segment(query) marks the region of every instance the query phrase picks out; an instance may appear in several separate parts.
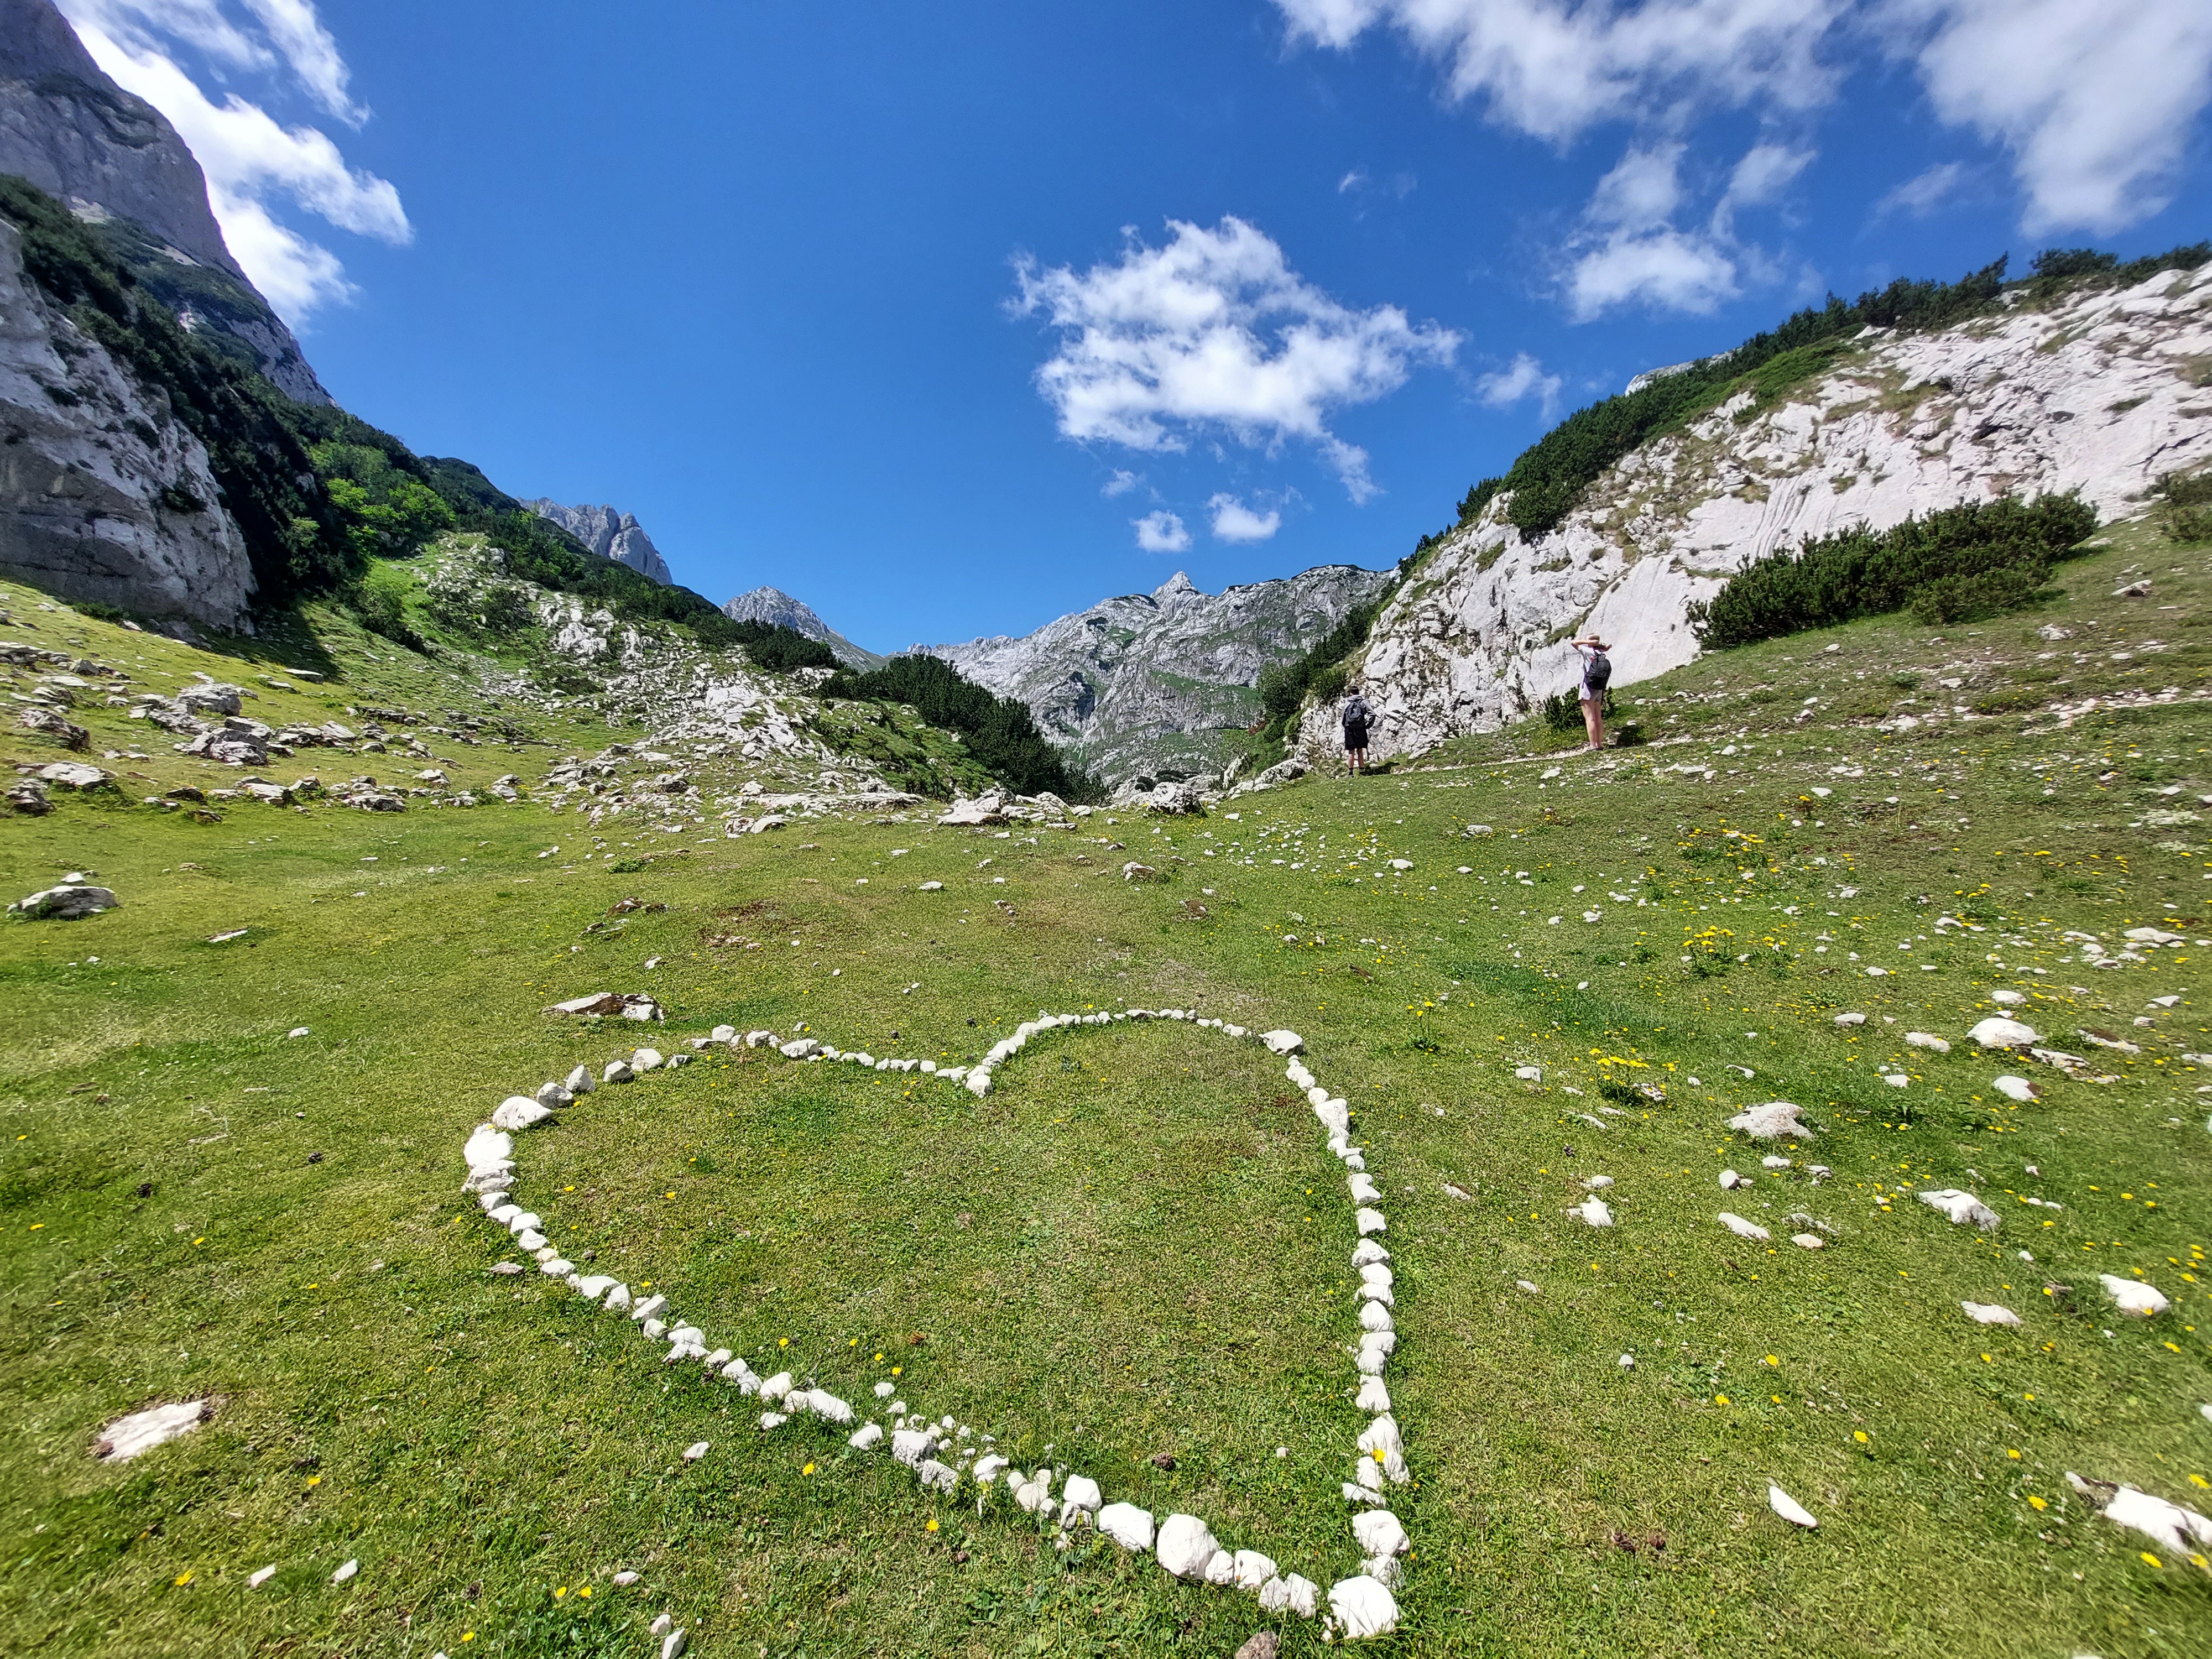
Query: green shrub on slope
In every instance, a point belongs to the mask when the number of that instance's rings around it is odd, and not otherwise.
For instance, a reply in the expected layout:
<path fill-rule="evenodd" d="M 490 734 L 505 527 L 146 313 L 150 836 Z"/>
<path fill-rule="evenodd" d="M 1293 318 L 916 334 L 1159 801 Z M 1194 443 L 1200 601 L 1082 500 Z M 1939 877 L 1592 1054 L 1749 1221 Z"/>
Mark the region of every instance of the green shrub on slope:
<path fill-rule="evenodd" d="M 1878 532 L 1860 526 L 1776 552 L 1739 570 L 1710 601 L 1692 604 L 1688 613 L 1700 644 L 1722 649 L 1909 608 L 1923 622 L 1952 623 L 2025 605 L 2058 562 L 2097 527 L 2096 511 L 2070 494 L 2045 495 L 2029 505 L 2009 499 L 1942 510 Z"/>
<path fill-rule="evenodd" d="M 821 687 L 822 696 L 908 704 L 929 724 L 959 733 L 975 758 L 1000 781 L 1019 793 L 1033 794 L 1048 791 L 1069 800 L 1082 800 L 1098 793 L 1097 781 L 1076 767 L 1037 730 L 1029 708 L 1017 699 L 1001 698 L 963 677 L 942 659 L 915 653 L 892 657 L 881 667 L 861 675 L 840 672 Z"/>

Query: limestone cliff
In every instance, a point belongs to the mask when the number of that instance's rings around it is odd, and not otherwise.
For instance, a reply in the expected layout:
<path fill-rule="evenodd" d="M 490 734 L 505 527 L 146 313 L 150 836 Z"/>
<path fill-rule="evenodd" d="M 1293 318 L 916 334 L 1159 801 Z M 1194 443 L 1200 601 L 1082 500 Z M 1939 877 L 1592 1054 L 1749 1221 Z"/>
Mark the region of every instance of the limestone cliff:
<path fill-rule="evenodd" d="M 175 130 L 151 105 L 119 88 L 95 63 L 49 0 L 0 0 L 0 172 L 21 177 L 96 227 L 142 283 L 191 327 L 206 329 L 234 342 L 242 356 L 295 399 L 331 403 L 291 333 L 235 264 L 211 210 L 201 168 Z"/>
<path fill-rule="evenodd" d="M 100 601 L 150 615 L 223 628 L 242 628 L 254 582 L 247 549 L 221 501 L 204 446 L 172 412 L 167 398 L 150 392 L 41 294 L 24 272 L 20 232 L 0 220 L 0 570 L 65 598 Z"/>
<path fill-rule="evenodd" d="M 1856 522 L 1883 529 L 1911 514 L 2002 495 L 2077 489 L 2108 519 L 2134 513 L 2162 474 L 2212 460 L 2212 265 L 2122 288 L 2079 292 L 2038 309 L 2015 293 L 2005 311 L 1923 335 L 1867 330 L 1827 372 L 1765 406 L 1745 391 L 1677 433 L 1650 441 L 1600 476 L 1575 509 L 1550 532 L 1527 538 L 1507 521 L 1505 495 L 1438 546 L 1378 617 L 1359 668 L 1378 724 L 1377 756 L 1417 751 L 1450 736 L 1495 727 L 1575 683 L 1577 658 L 1565 641 L 1592 630 L 1612 641 L 1616 686 L 1666 672 L 1698 653 L 1685 611 L 1747 561 Z M 1316 751 L 1334 743 L 1334 710 L 1314 709 L 1302 726 L 1301 744 Z"/>
<path fill-rule="evenodd" d="M 1334 564 L 1206 596 L 1180 572 L 1151 594 L 1113 598 L 1020 637 L 999 636 L 925 648 L 996 694 L 1024 702 L 1047 738 L 1066 746 L 1109 784 L 1168 770 L 1187 775 L 1215 770 L 1241 749 L 1243 732 L 1261 718 L 1255 688 L 1261 669 L 1304 653 L 1357 606 L 1375 598 L 1389 583 L 1390 573 Z"/>
<path fill-rule="evenodd" d="M 625 565 L 665 586 L 673 580 L 668 565 L 634 514 L 618 512 L 610 506 L 562 506 L 544 497 L 523 502 L 528 508 L 566 530 L 594 553 Z"/>

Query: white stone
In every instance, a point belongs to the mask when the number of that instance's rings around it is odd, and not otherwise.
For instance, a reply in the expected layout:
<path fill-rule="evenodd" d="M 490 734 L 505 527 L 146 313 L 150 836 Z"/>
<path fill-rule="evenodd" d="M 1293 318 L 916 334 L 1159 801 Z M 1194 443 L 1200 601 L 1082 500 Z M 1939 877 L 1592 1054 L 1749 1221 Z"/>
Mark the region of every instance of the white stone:
<path fill-rule="evenodd" d="M 1791 1243 L 1800 1248 L 1816 1250 L 1825 1248 L 1825 1241 L 1816 1234 L 1808 1233 L 1799 1233 L 1791 1236 Z"/>
<path fill-rule="evenodd" d="M 2017 1048 L 2033 1046 L 2040 1041 L 2039 1035 L 2033 1028 L 2017 1020 L 2000 1016 L 1991 1016 L 1976 1024 L 1968 1033 L 1971 1039 L 1984 1048 Z"/>
<path fill-rule="evenodd" d="M 1778 1486 L 1769 1484 L 1769 1504 L 1778 1516 L 1793 1524 L 1807 1529 L 1817 1528 L 1819 1521 Z"/>
<path fill-rule="evenodd" d="M 672 1629 L 663 1638 L 659 1659 L 681 1659 L 688 1646 L 688 1634 L 684 1629 Z"/>
<path fill-rule="evenodd" d="M 127 1462 L 152 1448 L 195 1431 L 210 1413 L 204 1401 L 194 1401 L 152 1407 L 119 1418 L 106 1426 L 94 1449 L 95 1455 L 116 1462 Z"/>
<path fill-rule="evenodd" d="M 1225 1549 L 1218 1549 L 1206 1565 L 1200 1577 L 1203 1583 L 1217 1588 L 1227 1588 L 1237 1583 L 1237 1572 L 1234 1555 Z"/>
<path fill-rule="evenodd" d="M 358 1559 L 349 1559 L 336 1570 L 331 1576 L 330 1582 L 334 1586 L 344 1583 L 356 1576 L 359 1571 Z"/>
<path fill-rule="evenodd" d="M 1359 1322 L 1363 1329 L 1372 1332 L 1391 1331 L 1395 1328 L 1390 1310 L 1377 1302 L 1369 1301 L 1363 1304 L 1359 1311 Z"/>
<path fill-rule="evenodd" d="M 1732 1190 L 1740 1185 L 1746 1186 L 1753 1184 L 1750 1180 L 1732 1169 L 1723 1169 L 1719 1174 L 1718 1183 L 1723 1190 Z"/>
<path fill-rule="evenodd" d="M 465 1162 L 471 1170 L 495 1168 L 511 1160 L 513 1150 L 511 1136 L 488 1125 L 480 1127 L 471 1133 L 464 1147 Z"/>
<path fill-rule="evenodd" d="M 871 1449 L 884 1438 L 884 1431 L 880 1424 L 868 1421 L 848 1438 L 848 1444 L 854 1449 L 864 1450 Z"/>
<path fill-rule="evenodd" d="M 1942 1212 L 1954 1224 L 1972 1224 L 1981 1231 L 1993 1231 L 2000 1225 L 1999 1218 L 1971 1193 L 1954 1188 L 1925 1190 L 1917 1194 L 1920 1201 Z"/>
<path fill-rule="evenodd" d="M 1765 1242 L 1771 1238 L 1771 1234 L 1767 1229 L 1731 1212 L 1721 1212 L 1718 1217 L 1719 1221 L 1731 1232 L 1747 1239 Z"/>
<path fill-rule="evenodd" d="M 277 1569 L 273 1564 L 257 1570 L 247 1577 L 246 1584 L 249 1589 L 258 1589 L 276 1573 Z"/>
<path fill-rule="evenodd" d="M 1070 1475 L 1064 1485 L 1061 1499 L 1063 1510 L 1071 1515 L 1079 1512 L 1097 1513 L 1103 1501 L 1103 1493 L 1096 1480 L 1085 1476 Z"/>
<path fill-rule="evenodd" d="M 1541 1082 L 1542 1073 L 1540 1067 L 1534 1066 L 1523 1066 L 1516 1068 L 1514 1075 L 1519 1080 L 1535 1082 Z"/>
<path fill-rule="evenodd" d="M 2019 1328 L 2023 1324 L 2021 1317 L 2010 1310 L 2000 1305 L 1982 1304 L 1963 1300 L 1960 1305 L 1968 1318 L 1978 1324 Z"/>
<path fill-rule="evenodd" d="M 1163 1568 L 1174 1576 L 1190 1580 L 1200 1580 L 1214 1556 L 1221 1553 L 1219 1545 L 1204 1522 L 1188 1515 L 1175 1514 L 1160 1523 L 1154 1552 Z M 1101 1514 L 1101 1527 L 1104 1528 L 1105 1517 Z"/>
<path fill-rule="evenodd" d="M 1257 1594 L 1277 1574 L 1277 1564 L 1270 1558 L 1255 1551 L 1237 1550 L 1231 1558 L 1236 1585 L 1241 1589 Z"/>
<path fill-rule="evenodd" d="M 618 1283 L 607 1293 L 601 1305 L 609 1312 L 625 1312 L 632 1307 L 632 1296 L 627 1286 Z"/>
<path fill-rule="evenodd" d="M 687 1462 L 696 1462 L 704 1458 L 710 1449 L 710 1442 L 701 1441 L 688 1446 L 683 1454 L 684 1460 Z"/>
<path fill-rule="evenodd" d="M 1000 1474 L 1009 1467 L 1009 1459 L 996 1454 L 989 1454 L 977 1460 L 973 1469 L 974 1477 L 979 1485 L 987 1486 L 994 1483 Z"/>
<path fill-rule="evenodd" d="M 1270 1613 L 1289 1612 L 1308 1619 L 1313 1618 L 1319 1608 L 1319 1586 L 1299 1575 L 1292 1574 L 1271 1581 L 1261 1588 L 1259 1604 L 1263 1611 Z"/>
<path fill-rule="evenodd" d="M 548 1242 L 544 1235 L 532 1229 L 525 1229 L 516 1235 L 516 1243 L 519 1248 L 526 1251 L 534 1251 L 544 1247 Z"/>
<path fill-rule="evenodd" d="M 764 1431 L 771 1431 L 781 1425 L 788 1420 L 788 1414 L 770 1410 L 761 1413 L 758 1419 L 759 1426 Z"/>
<path fill-rule="evenodd" d="M 629 1316 L 633 1322 L 642 1322 L 653 1318 L 667 1307 L 667 1299 L 664 1294 L 655 1293 L 642 1302 L 636 1304 L 630 1310 Z"/>
<path fill-rule="evenodd" d="M 2002 1006 L 2017 1006 L 2027 1000 L 2022 993 L 2008 989 L 1996 989 L 1990 992 L 1990 1000 Z"/>
<path fill-rule="evenodd" d="M 1835 1016 L 1832 1023 L 1839 1027 L 1855 1027 L 1865 1024 L 1867 1018 L 1863 1012 L 1849 1012 Z"/>
<path fill-rule="evenodd" d="M 1132 1553 L 1152 1548 L 1152 1513 L 1147 1509 L 1137 1509 L 1137 1504 L 1107 1504 L 1099 1513 L 1099 1529 L 1121 1547 Z"/>
<path fill-rule="evenodd" d="M 1357 1231 L 1363 1237 L 1387 1231 L 1387 1221 L 1380 1212 L 1370 1207 L 1360 1207 L 1356 1212 Z"/>
<path fill-rule="evenodd" d="M 1583 1184 L 1588 1190 L 1599 1191 L 1609 1188 L 1615 1184 L 1614 1177 L 1606 1175 L 1595 1175 L 1584 1178 Z"/>
<path fill-rule="evenodd" d="M 1346 1639 L 1355 1640 L 1389 1635 L 1397 1628 L 1398 1608 L 1389 1588 L 1371 1575 L 1362 1574 L 1342 1580 L 1331 1586 L 1328 1595 L 1332 1618 Z"/>
<path fill-rule="evenodd" d="M 2212 1547 L 2212 1520 L 2196 1511 L 2123 1485 L 2101 1511 L 2105 1519 L 2139 1532 L 2160 1543 L 2178 1556 L 2201 1553 Z"/>
<path fill-rule="evenodd" d="M 588 1068 L 582 1066 L 575 1066 L 563 1081 L 563 1087 L 574 1097 L 580 1097 L 594 1091 L 596 1084 Z"/>
<path fill-rule="evenodd" d="M 892 1455 L 900 1462 L 916 1468 L 936 1445 L 941 1437 L 935 1428 L 899 1429 L 892 1435 Z"/>
<path fill-rule="evenodd" d="M 2037 1098 L 2036 1085 L 2028 1080 L 2014 1075 L 2007 1074 L 1999 1076 L 1993 1080 L 1991 1086 L 1998 1092 L 2013 1101 L 2024 1103 Z"/>
<path fill-rule="evenodd" d="M 2145 1282 L 2124 1279 L 2108 1273 L 2100 1273 L 2100 1279 L 2107 1294 L 2122 1312 L 2147 1319 L 2165 1311 L 2169 1305 L 2168 1299 L 2154 1286 Z"/>
<path fill-rule="evenodd" d="M 1571 1207 L 1569 1213 L 1576 1215 L 1589 1226 L 1595 1228 L 1609 1228 L 1614 1224 L 1612 1213 L 1607 1201 L 1593 1194 L 1578 1206 Z"/>
<path fill-rule="evenodd" d="M 1389 1250 L 1377 1241 L 1370 1238 L 1363 1240 L 1354 1249 L 1352 1259 L 1355 1267 L 1361 1267 L 1377 1263 L 1386 1262 L 1391 1259 Z"/>
<path fill-rule="evenodd" d="M 1354 1404 L 1357 1409 L 1365 1412 L 1388 1413 L 1391 1409 L 1390 1399 L 1386 1386 L 1379 1376 L 1363 1377 Z"/>
<path fill-rule="evenodd" d="M 1353 1173 L 1347 1177 L 1347 1187 L 1354 1204 L 1370 1204 L 1380 1201 L 1381 1194 L 1371 1176 L 1363 1173 Z"/>
<path fill-rule="evenodd" d="M 634 1071 L 625 1060 L 617 1060 L 609 1062 L 604 1069 L 601 1081 L 610 1085 L 626 1083 L 634 1079 Z"/>
<path fill-rule="evenodd" d="M 1775 1101 L 1753 1107 L 1729 1120 L 1728 1127 L 1757 1139 L 1775 1139 L 1788 1136 L 1811 1139 L 1815 1133 L 1801 1121 L 1802 1108 L 1792 1103 Z"/>
<path fill-rule="evenodd" d="M 1279 1056 L 1287 1056 L 1302 1052 L 1304 1047 L 1304 1039 L 1296 1033 L 1286 1030 L 1279 1030 L 1262 1033 L 1260 1040 L 1273 1053 Z"/>
<path fill-rule="evenodd" d="M 949 1495 L 957 1487 L 959 1477 L 957 1470 L 933 1458 L 927 1458 L 917 1466 L 917 1474 L 925 1490 L 935 1490 Z"/>
<path fill-rule="evenodd" d="M 764 1404 L 773 1404 L 782 1401 L 793 1391 L 793 1377 L 788 1371 L 775 1373 L 761 1384 L 759 1396 Z"/>
<path fill-rule="evenodd" d="M 853 1408 L 846 1401 L 817 1387 L 802 1395 L 791 1396 L 794 1404 L 803 1400 L 806 1409 L 828 1422 L 841 1425 L 853 1421 L 854 1414 Z"/>

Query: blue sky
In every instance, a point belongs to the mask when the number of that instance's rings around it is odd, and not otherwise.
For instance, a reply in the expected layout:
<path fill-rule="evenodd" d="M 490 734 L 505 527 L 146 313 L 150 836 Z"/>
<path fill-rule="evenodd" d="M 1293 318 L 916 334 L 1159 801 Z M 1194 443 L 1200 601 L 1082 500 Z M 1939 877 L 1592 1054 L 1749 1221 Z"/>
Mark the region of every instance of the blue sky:
<path fill-rule="evenodd" d="M 309 357 L 343 404 L 427 453 L 466 457 L 512 493 L 635 512 L 685 583 L 718 599 L 763 582 L 794 593 L 873 648 L 1018 631 L 1185 568 L 1208 590 L 1336 561 L 1387 565 L 1555 419 L 1647 367 L 1721 349 L 1820 296 L 2090 241 L 2130 255 L 2212 235 L 2203 112 L 2212 85 L 2212 8 L 2193 0 L 1198 0 L 1109 6 L 478 3 L 367 0 L 62 0 L 109 72 L 163 107 L 203 159 L 234 251 L 301 331 Z"/>

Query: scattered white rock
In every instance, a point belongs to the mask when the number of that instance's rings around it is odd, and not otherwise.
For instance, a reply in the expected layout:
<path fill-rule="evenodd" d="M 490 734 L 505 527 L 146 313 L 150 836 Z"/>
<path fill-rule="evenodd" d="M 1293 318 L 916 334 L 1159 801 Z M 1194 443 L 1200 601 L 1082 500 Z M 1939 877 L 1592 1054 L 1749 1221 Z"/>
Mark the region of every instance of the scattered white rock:
<path fill-rule="evenodd" d="M 2040 1042 L 2039 1035 L 2031 1027 L 2017 1020 L 2000 1016 L 1990 1016 L 1978 1023 L 1968 1031 L 1969 1037 L 1982 1048 L 1992 1049 L 2028 1048 Z"/>
<path fill-rule="evenodd" d="M 1370 1559 L 1405 1553 L 1411 1546 L 1403 1525 L 1395 1515 L 1387 1510 L 1371 1509 L 1353 1518 L 1352 1529 L 1362 1555 Z"/>
<path fill-rule="evenodd" d="M 1970 1301 L 1962 1301 L 1960 1306 L 1969 1319 L 1978 1324 L 2020 1328 L 2023 1324 L 2021 1316 L 2002 1305 L 1980 1304 Z"/>
<path fill-rule="evenodd" d="M 704 1458 L 710 1449 L 710 1443 L 702 1441 L 690 1444 L 682 1455 L 684 1462 L 696 1462 Z"/>
<path fill-rule="evenodd" d="M 334 1586 L 346 1583 L 356 1576 L 359 1571 L 358 1559 L 349 1559 L 334 1571 L 330 1582 Z"/>
<path fill-rule="evenodd" d="M 1867 1017 L 1863 1012 L 1850 1012 L 1834 1016 L 1833 1024 L 1839 1027 L 1851 1027 L 1861 1026 L 1866 1024 Z"/>
<path fill-rule="evenodd" d="M 1775 1139 L 1788 1136 L 1808 1139 L 1814 1138 L 1814 1131 L 1801 1121 L 1802 1108 L 1793 1103 L 1773 1101 L 1753 1107 L 1729 1120 L 1728 1127 L 1758 1139 Z"/>
<path fill-rule="evenodd" d="M 1922 1191 L 1917 1195 L 1920 1201 L 1941 1212 L 1954 1224 L 1972 1224 L 1980 1231 L 1994 1231 L 2000 1225 L 1999 1218 L 1971 1193 L 1954 1188 Z"/>
<path fill-rule="evenodd" d="M 1285 1029 L 1261 1033 L 1261 1041 L 1273 1053 L 1279 1056 L 1286 1056 L 1302 1052 L 1305 1047 L 1303 1038 L 1294 1032 Z"/>
<path fill-rule="evenodd" d="M 1732 1169 L 1723 1169 L 1718 1176 L 1718 1184 L 1724 1190 L 1732 1190 L 1740 1186 L 1748 1186 L 1753 1184 L 1750 1178 L 1742 1176 Z"/>
<path fill-rule="evenodd" d="M 2014 1075 L 2006 1074 L 1994 1079 L 1991 1085 L 1997 1092 L 2015 1102 L 2027 1102 L 2038 1097 L 2038 1088 L 2033 1082 Z"/>
<path fill-rule="evenodd" d="M 1126 1551 L 1135 1553 L 1151 1549 L 1154 1537 L 1154 1520 L 1149 1511 L 1132 1504 L 1121 1502 L 1106 1505 L 1097 1512 L 1097 1528 Z M 979 1479 L 982 1464 L 978 1462 Z M 995 1461 L 988 1457 L 983 1462 Z"/>
<path fill-rule="evenodd" d="M 2154 1286 L 2145 1282 L 2121 1278 L 2109 1273 L 2100 1273 L 2100 1279 L 2108 1296 L 2123 1313 L 2147 1319 L 2165 1311 L 2170 1304 L 2167 1298 Z"/>
<path fill-rule="evenodd" d="M 258 1589 L 278 1571 L 273 1564 L 257 1570 L 249 1575 L 246 1582 L 249 1589 Z"/>
<path fill-rule="evenodd" d="M 205 1400 L 154 1406 L 118 1419 L 107 1425 L 92 1448 L 94 1456 L 117 1462 L 125 1462 L 154 1447 L 193 1431 L 211 1416 L 211 1408 Z"/>
<path fill-rule="evenodd" d="M 1825 1248 L 1825 1241 L 1816 1234 L 1808 1233 L 1799 1233 L 1791 1236 L 1791 1243 L 1797 1247 L 1816 1250 Z"/>
<path fill-rule="evenodd" d="M 490 1121 L 495 1127 L 511 1132 L 526 1130 L 553 1115 L 548 1107 L 528 1097 L 515 1096 L 508 1098 L 492 1114 Z"/>
<path fill-rule="evenodd" d="M 1239 1550 L 1231 1558 L 1236 1585 L 1239 1588 L 1256 1594 L 1277 1576 L 1277 1564 L 1270 1558 L 1256 1551 Z"/>
<path fill-rule="evenodd" d="M 884 1432 L 881 1425 L 872 1421 L 864 1425 L 848 1438 L 847 1443 L 856 1449 L 867 1450 L 883 1440 Z"/>
<path fill-rule="evenodd" d="M 1769 1500 L 1771 1507 L 1778 1516 L 1790 1523 L 1807 1529 L 1816 1529 L 1820 1522 L 1778 1485 L 1769 1484 Z"/>
<path fill-rule="evenodd" d="M 1719 1222 L 1733 1233 L 1744 1238 L 1763 1242 L 1771 1239 L 1771 1234 L 1767 1229 L 1731 1212 L 1721 1212 L 1718 1217 Z"/>
<path fill-rule="evenodd" d="M 1908 1045 L 1939 1054 L 1949 1054 L 1951 1046 L 1948 1041 L 1933 1034 L 1918 1031 L 1906 1032 L 1904 1041 Z"/>
<path fill-rule="evenodd" d="M 1261 1587 L 1260 1594 L 1260 1607 L 1267 1613 L 1291 1613 L 1310 1620 L 1318 1611 L 1319 1586 L 1296 1573 L 1272 1580 Z"/>
<path fill-rule="evenodd" d="M 1602 1199 L 1593 1195 L 1585 1200 L 1582 1205 L 1571 1208 L 1569 1212 L 1577 1215 L 1587 1224 L 1595 1228 L 1608 1228 L 1614 1224 L 1609 1207 Z"/>

